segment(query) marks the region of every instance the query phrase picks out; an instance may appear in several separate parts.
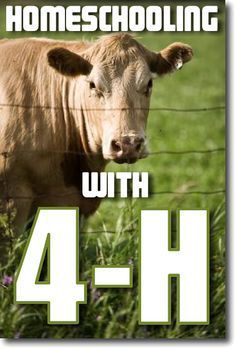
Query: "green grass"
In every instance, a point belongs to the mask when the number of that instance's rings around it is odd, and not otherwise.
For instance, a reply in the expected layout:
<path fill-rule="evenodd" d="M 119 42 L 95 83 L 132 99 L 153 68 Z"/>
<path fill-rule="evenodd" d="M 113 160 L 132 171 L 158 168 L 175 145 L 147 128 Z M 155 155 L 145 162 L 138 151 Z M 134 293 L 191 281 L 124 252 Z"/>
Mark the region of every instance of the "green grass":
<path fill-rule="evenodd" d="M 80 305 L 80 326 L 60 326 L 46 325 L 46 306 L 12 305 L 12 285 L 7 288 L 0 287 L 0 335 L 4 337 L 34 337 L 71 338 L 84 337 L 107 338 L 209 338 L 216 337 L 221 338 L 225 336 L 225 211 L 223 194 L 213 195 L 185 194 L 189 191 L 212 191 L 225 188 L 225 161 L 224 152 L 210 154 L 158 155 L 149 157 L 133 165 L 118 165 L 111 163 L 106 169 L 112 171 L 148 171 L 152 179 L 152 192 L 167 191 L 181 192 L 181 194 L 166 194 L 154 195 L 147 199 L 134 200 L 130 199 L 105 199 L 96 213 L 86 222 L 81 235 L 81 246 L 80 257 L 81 279 L 89 281 L 91 277 L 91 265 L 96 264 L 134 264 L 134 288 L 130 290 L 88 290 L 88 305 Z M 211 317 L 209 326 L 176 326 L 175 321 L 175 310 L 173 314 L 173 324 L 169 326 L 139 326 L 137 311 L 137 228 L 140 209 L 161 209 L 198 208 L 211 210 Z M 195 108 L 225 105 L 225 45 L 224 30 L 217 33 L 138 33 L 139 40 L 150 49 L 157 50 L 174 41 L 181 41 L 191 44 L 194 50 L 194 59 L 179 72 L 155 81 L 151 107 Z M 193 112 L 180 112 L 150 111 L 147 131 L 150 151 L 171 150 L 175 151 L 219 148 L 225 146 L 225 115 L 224 110 L 197 113 Z M 0 280 L 3 275 L 14 275 L 27 239 L 27 232 L 4 248 L 8 255 L 7 261 L 0 270 Z M 57 39 L 65 39 L 96 38 L 100 33 L 87 34 L 71 33 L 34 33 L 34 36 L 46 36 Z M 4 33 L 4 6 L 0 5 L 0 37 L 32 36 L 30 33 Z M 6 217 L 0 216 L 1 229 L 5 232 L 6 241 L 10 240 L 11 231 L 6 231 Z M 222 10 L 220 17 L 223 25 L 224 20 Z M 97 233 L 93 231 L 106 231 L 103 233 Z"/>

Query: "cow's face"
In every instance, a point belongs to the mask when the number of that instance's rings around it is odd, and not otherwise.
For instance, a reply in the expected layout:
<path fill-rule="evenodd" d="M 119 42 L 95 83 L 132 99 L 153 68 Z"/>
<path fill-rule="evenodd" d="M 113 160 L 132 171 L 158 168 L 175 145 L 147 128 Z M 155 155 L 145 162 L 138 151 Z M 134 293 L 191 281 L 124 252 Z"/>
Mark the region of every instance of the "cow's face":
<path fill-rule="evenodd" d="M 101 64 L 94 65 L 91 72 L 86 79 L 90 105 L 95 108 L 102 109 L 96 113 L 100 116 L 102 147 L 103 157 L 108 160 L 113 160 L 119 163 L 127 162 L 132 163 L 138 159 L 146 156 L 147 152 L 146 147 L 146 138 L 145 133 L 153 81 L 151 72 L 145 60 L 140 57 L 139 60 L 131 61 L 127 64 L 116 61 L 110 64 Z"/>
<path fill-rule="evenodd" d="M 104 159 L 109 160 L 113 160 L 118 163 L 132 163 L 147 155 L 145 131 L 153 83 L 154 78 L 175 70 L 180 68 L 182 64 L 190 60 L 192 56 L 192 51 L 190 47 L 181 43 L 174 43 L 158 53 L 149 51 L 139 44 L 129 35 L 111 36 L 112 47 L 108 47 L 106 52 L 101 54 L 101 49 L 97 49 L 87 53 L 82 57 L 65 49 L 61 48 L 54 49 L 48 53 L 49 64 L 65 75 L 75 76 L 78 75 L 84 75 L 83 84 L 86 94 L 88 100 L 87 107 L 92 110 L 95 118 L 91 124 L 94 125 L 99 124 L 100 132 L 101 147 Z M 100 39 L 100 47 L 107 46 Z M 105 40 L 107 45 L 109 41 L 106 36 Z"/>

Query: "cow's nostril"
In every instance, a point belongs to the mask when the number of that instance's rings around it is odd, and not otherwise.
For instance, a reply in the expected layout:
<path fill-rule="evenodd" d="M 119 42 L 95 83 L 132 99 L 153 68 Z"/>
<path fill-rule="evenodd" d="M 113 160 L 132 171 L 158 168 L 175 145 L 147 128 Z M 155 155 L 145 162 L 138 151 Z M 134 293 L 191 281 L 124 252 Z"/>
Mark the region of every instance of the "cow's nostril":
<path fill-rule="evenodd" d="M 111 142 L 111 146 L 113 151 L 118 152 L 122 150 L 120 142 L 116 141 L 117 140 L 112 140 Z"/>
<path fill-rule="evenodd" d="M 136 145 L 136 151 L 139 152 L 141 150 L 142 144 L 143 143 L 140 143 Z"/>
<path fill-rule="evenodd" d="M 140 151 L 145 140 L 143 139 L 145 138 L 136 138 L 135 142 L 136 144 L 135 150 L 138 152 Z"/>

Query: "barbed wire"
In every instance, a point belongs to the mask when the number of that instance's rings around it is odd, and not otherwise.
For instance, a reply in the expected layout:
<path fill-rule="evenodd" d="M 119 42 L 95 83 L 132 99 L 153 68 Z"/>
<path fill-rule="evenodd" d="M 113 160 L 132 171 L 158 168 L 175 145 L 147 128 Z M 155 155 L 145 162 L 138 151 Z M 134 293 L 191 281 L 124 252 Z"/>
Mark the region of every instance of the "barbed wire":
<path fill-rule="evenodd" d="M 106 230 L 102 229 L 100 230 L 93 230 L 83 231 L 83 230 L 79 233 L 82 234 L 103 234 L 101 233 L 113 234 L 118 233 L 118 231 L 112 230 Z M 124 229 L 125 230 L 121 230 L 122 234 L 129 233 L 131 233 L 135 231 L 136 229 Z M 138 229 L 137 227 L 137 231 Z"/>
<path fill-rule="evenodd" d="M 50 194 L 46 193 L 34 195 L 33 196 L 15 195 L 6 195 L 0 196 L 0 199 L 9 201 L 12 200 L 33 200 L 48 197 L 61 198 L 73 196 L 78 196 L 78 194 L 82 194 L 77 191 L 72 192 L 60 194 Z M 150 196 L 155 195 L 210 195 L 223 194 L 227 191 L 223 188 L 224 189 L 218 189 L 211 191 L 161 191 L 149 192 Z M 126 194 L 131 195 L 132 193 L 128 191 Z M 116 192 L 115 195 L 120 195 L 120 192 Z"/>
<path fill-rule="evenodd" d="M 89 155 L 98 156 L 102 156 L 107 155 L 101 152 L 94 153 L 90 152 L 82 152 L 66 150 L 38 150 L 22 149 L 24 150 L 5 151 L 0 153 L 0 156 L 7 157 L 14 156 L 14 155 L 31 153 L 42 154 L 67 154 L 85 156 Z M 148 157 L 150 155 L 175 155 L 196 154 L 207 154 L 220 152 L 224 152 L 227 150 L 223 147 L 219 147 L 221 148 L 203 149 L 191 150 L 180 150 L 182 151 L 169 150 L 151 151 L 147 153 Z"/>
<path fill-rule="evenodd" d="M 195 195 L 193 194 L 200 195 L 211 195 L 222 194 L 226 193 L 226 190 L 224 189 L 217 189 L 219 190 L 209 191 L 187 191 L 183 192 L 179 191 L 164 191 L 152 192 L 149 194 L 154 195 L 163 195 L 167 194 L 180 195 Z"/>
<path fill-rule="evenodd" d="M 0 103 L 0 109 L 4 108 L 5 107 L 9 107 L 27 109 L 43 109 L 54 110 L 87 111 L 116 111 L 137 110 L 159 111 L 181 112 L 203 112 L 221 110 L 225 110 L 226 107 L 224 106 L 201 107 L 197 108 L 185 108 L 165 107 L 150 107 L 144 108 L 140 107 L 134 108 L 136 107 L 129 108 L 131 107 L 117 108 L 106 108 L 108 107 L 100 108 L 86 108 L 68 107 L 64 107 L 60 106 L 60 107 L 55 106 L 43 105 L 32 105 L 14 104 Z"/>
<path fill-rule="evenodd" d="M 169 150 L 157 151 L 149 152 L 148 155 L 177 155 L 194 154 L 207 154 L 221 152 L 225 152 L 226 150 L 226 149 L 222 147 L 223 148 L 204 149 L 206 150 L 201 149 L 195 150 L 185 150 L 179 151 Z"/>

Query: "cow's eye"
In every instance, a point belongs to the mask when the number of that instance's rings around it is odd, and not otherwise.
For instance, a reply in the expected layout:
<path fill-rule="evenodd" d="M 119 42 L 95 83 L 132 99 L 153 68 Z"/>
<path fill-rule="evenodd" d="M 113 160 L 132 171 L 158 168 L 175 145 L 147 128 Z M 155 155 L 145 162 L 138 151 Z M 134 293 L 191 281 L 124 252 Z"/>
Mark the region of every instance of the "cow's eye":
<path fill-rule="evenodd" d="M 153 85 L 153 81 L 154 80 L 150 79 L 147 85 L 147 87 L 145 91 L 145 94 L 148 95 L 149 95 L 151 89 Z"/>
<path fill-rule="evenodd" d="M 94 82 L 90 81 L 89 84 L 90 89 L 96 89 L 96 86 Z"/>
<path fill-rule="evenodd" d="M 150 90 L 153 86 L 153 81 L 151 78 L 148 83 L 147 88 Z"/>

